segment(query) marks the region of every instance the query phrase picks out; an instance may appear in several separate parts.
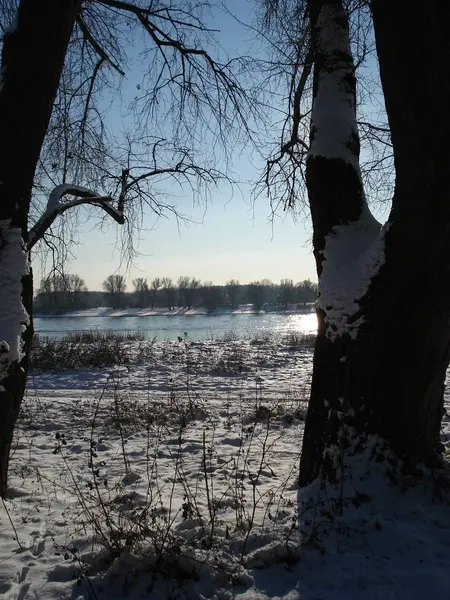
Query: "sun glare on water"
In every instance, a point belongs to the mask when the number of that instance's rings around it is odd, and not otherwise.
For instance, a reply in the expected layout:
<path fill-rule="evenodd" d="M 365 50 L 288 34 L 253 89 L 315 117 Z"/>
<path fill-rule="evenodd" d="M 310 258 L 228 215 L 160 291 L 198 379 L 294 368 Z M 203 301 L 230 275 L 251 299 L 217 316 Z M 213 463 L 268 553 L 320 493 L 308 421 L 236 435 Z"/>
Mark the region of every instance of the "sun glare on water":
<path fill-rule="evenodd" d="M 283 324 L 285 332 L 296 332 L 308 334 L 313 334 L 317 332 L 317 325 L 318 327 L 316 312 L 305 314 L 299 314 L 290 316 L 288 320 Z"/>

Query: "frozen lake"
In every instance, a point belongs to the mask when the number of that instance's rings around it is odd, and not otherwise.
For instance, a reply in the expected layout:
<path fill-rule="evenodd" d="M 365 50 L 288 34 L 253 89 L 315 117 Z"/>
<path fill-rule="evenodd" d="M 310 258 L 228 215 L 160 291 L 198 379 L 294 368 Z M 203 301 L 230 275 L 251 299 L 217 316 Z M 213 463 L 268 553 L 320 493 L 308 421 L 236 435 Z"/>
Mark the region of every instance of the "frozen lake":
<path fill-rule="evenodd" d="M 140 316 L 113 316 L 39 317 L 35 318 L 34 323 L 36 333 L 53 338 L 62 337 L 71 332 L 89 330 L 122 332 L 133 331 L 142 331 L 147 338 L 151 339 L 155 337 L 160 340 L 169 340 L 174 339 L 187 333 L 189 340 L 210 340 L 221 339 L 228 336 L 235 336 L 241 338 L 255 338 L 267 336 L 281 336 L 292 333 L 314 333 L 317 326 L 316 313 L 308 311 L 300 314 L 267 313 L 259 314 L 248 313 L 244 314 L 209 315 Z"/>

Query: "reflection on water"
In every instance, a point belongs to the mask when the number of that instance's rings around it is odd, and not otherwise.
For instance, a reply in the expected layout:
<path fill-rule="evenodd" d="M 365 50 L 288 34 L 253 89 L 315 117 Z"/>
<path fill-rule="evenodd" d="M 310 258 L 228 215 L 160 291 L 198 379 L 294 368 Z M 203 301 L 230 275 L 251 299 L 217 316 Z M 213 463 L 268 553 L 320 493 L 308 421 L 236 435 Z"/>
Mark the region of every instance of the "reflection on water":
<path fill-rule="evenodd" d="M 317 319 L 315 313 L 308 312 L 303 314 L 268 313 L 264 314 L 233 314 L 213 316 L 201 315 L 156 316 L 142 317 L 74 317 L 36 318 L 34 322 L 35 330 L 38 334 L 55 338 L 63 336 L 70 332 L 84 330 L 113 331 L 119 332 L 134 331 L 143 331 L 148 338 L 167 339 L 175 339 L 186 332 L 190 340 L 220 339 L 224 337 L 255 338 L 267 336 L 281 336 L 293 333 L 314 333 L 317 328 Z"/>

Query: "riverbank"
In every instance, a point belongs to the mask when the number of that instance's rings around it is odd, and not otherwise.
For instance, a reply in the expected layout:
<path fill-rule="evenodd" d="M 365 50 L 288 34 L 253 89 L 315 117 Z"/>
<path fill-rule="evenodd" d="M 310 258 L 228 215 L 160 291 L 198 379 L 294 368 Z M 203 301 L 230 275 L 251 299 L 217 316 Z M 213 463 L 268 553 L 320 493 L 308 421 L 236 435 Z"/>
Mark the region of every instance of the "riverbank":
<path fill-rule="evenodd" d="M 148 308 L 136 308 L 116 309 L 109 307 L 99 307 L 88 309 L 49 313 L 35 313 L 34 317 L 42 318 L 93 317 L 138 317 L 161 316 L 219 316 L 236 315 L 259 314 L 302 314 L 309 313 L 314 311 L 314 304 L 307 304 L 301 308 L 294 308 L 286 310 L 274 307 L 265 307 L 261 310 L 256 310 L 251 306 L 242 306 L 237 309 L 225 308 L 219 308 L 211 311 L 206 308 L 195 308 L 175 307 L 172 309 L 156 307 L 152 309 Z"/>

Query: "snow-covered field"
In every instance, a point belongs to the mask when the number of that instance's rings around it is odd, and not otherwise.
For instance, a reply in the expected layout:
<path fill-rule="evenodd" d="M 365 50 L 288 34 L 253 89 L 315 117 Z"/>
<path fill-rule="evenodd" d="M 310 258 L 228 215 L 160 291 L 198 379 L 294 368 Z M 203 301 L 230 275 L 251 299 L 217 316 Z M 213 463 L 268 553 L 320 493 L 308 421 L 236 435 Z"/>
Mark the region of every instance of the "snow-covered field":
<path fill-rule="evenodd" d="M 446 600 L 450 597 L 450 510 L 436 498 L 443 485 L 418 484 L 414 489 L 387 488 L 381 500 L 370 502 L 370 494 L 382 480 L 378 473 L 364 474 L 344 486 L 340 512 L 325 490 L 318 490 L 312 508 L 298 503 L 296 478 L 312 368 L 311 341 L 235 341 L 223 342 L 150 342 L 143 359 L 116 367 L 53 372 L 33 370 L 21 415 L 12 459 L 9 497 L 0 508 L 0 597 L 10 600 L 148 598 L 162 600 L 265 600 L 269 598 L 289 600 L 417 599 Z M 443 442 L 450 448 L 450 421 L 444 419 Z"/>

